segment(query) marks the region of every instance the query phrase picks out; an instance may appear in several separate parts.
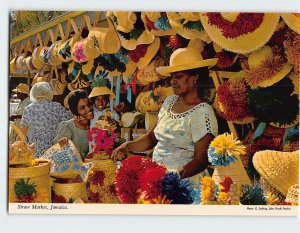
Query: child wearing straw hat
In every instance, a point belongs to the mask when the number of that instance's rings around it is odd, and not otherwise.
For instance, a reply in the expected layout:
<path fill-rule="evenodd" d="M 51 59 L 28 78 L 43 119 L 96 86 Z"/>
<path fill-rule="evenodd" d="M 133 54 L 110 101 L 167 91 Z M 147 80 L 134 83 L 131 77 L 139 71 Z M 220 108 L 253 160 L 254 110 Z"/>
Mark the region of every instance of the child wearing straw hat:
<path fill-rule="evenodd" d="M 95 127 L 96 121 L 100 119 L 103 114 L 109 110 L 112 114 L 112 119 L 118 122 L 119 122 L 119 117 L 118 113 L 113 110 L 110 110 L 107 106 L 110 100 L 114 99 L 115 98 L 115 94 L 105 86 L 97 86 L 92 89 L 92 90 L 88 98 L 92 101 L 93 105 L 93 111 L 94 117 L 90 122 L 90 128 L 91 128 Z"/>
<path fill-rule="evenodd" d="M 132 141 L 126 142 L 115 150 L 112 155 L 113 159 L 116 160 L 126 157 L 128 152 L 137 151 L 146 151 L 154 147 L 153 160 L 164 164 L 168 170 L 177 170 L 182 178 L 191 177 L 193 183 L 199 183 L 199 174 L 203 172 L 207 168 L 208 164 L 207 150 L 210 143 L 218 132 L 218 124 L 213 110 L 211 106 L 204 102 L 203 96 L 205 81 L 208 77 L 208 67 L 214 66 L 217 62 L 217 59 L 202 59 L 201 52 L 203 45 L 199 39 L 190 40 L 188 47 L 175 50 L 171 56 L 169 66 L 163 66 L 156 69 L 159 74 L 165 76 L 172 76 L 171 83 L 175 95 L 170 96 L 166 99 L 161 108 L 158 115 L 158 121 L 146 134 Z"/>

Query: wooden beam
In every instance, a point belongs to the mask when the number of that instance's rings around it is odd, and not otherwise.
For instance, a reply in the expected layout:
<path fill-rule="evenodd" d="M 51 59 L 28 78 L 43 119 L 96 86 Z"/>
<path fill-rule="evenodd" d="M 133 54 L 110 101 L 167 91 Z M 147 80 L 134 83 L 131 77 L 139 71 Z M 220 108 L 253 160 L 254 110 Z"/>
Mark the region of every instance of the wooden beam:
<path fill-rule="evenodd" d="M 19 36 L 12 39 L 10 43 L 10 45 L 13 45 L 28 38 L 48 29 L 53 27 L 60 23 L 62 23 L 70 19 L 83 14 L 87 11 L 74 11 L 61 16 L 40 26 L 29 31 Z"/>

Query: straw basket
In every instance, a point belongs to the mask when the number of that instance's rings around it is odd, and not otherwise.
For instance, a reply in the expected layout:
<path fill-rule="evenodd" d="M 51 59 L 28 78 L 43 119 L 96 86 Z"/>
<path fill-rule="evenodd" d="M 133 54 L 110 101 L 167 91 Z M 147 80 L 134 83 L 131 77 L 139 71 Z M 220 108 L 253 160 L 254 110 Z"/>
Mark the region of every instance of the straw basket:
<path fill-rule="evenodd" d="M 299 184 L 298 184 L 291 186 L 288 191 L 288 193 L 286 197 L 286 202 L 292 203 L 292 205 L 299 205 Z"/>
<path fill-rule="evenodd" d="M 50 171 L 50 164 L 48 160 L 39 160 L 37 165 L 36 166 L 28 167 L 9 167 L 9 202 L 14 203 L 12 202 L 17 202 L 17 200 L 14 189 L 14 184 L 15 186 L 16 181 L 22 178 L 25 179 L 29 178 L 30 179 L 30 183 L 34 183 L 36 186 L 36 190 L 43 189 L 44 191 L 46 196 L 44 197 L 44 201 L 42 202 L 49 203 L 51 199 L 50 180 L 49 169 Z"/>
<path fill-rule="evenodd" d="M 87 200 L 86 186 L 84 182 L 76 183 L 60 183 L 56 181 L 54 181 L 53 184 L 53 190 L 55 194 L 55 195 L 59 195 L 64 197 L 68 203 L 71 200 L 75 201 L 76 200 L 79 198 L 84 199 L 82 200 Z"/>
<path fill-rule="evenodd" d="M 90 169 L 87 180 L 87 193 L 89 201 L 93 203 L 120 203 L 116 195 L 115 187 L 114 186 L 114 182 L 116 174 L 116 170 L 117 168 L 115 163 L 112 160 L 108 159 L 106 160 L 95 161 L 93 167 Z"/>
<path fill-rule="evenodd" d="M 155 125 L 158 118 L 158 112 L 147 112 L 145 115 L 145 127 L 148 132 L 154 125 Z"/>
<path fill-rule="evenodd" d="M 246 184 L 252 185 L 251 184 L 251 182 L 244 168 L 240 157 L 238 156 L 237 155 L 237 160 L 233 163 L 227 166 L 216 166 L 214 170 L 214 172 L 212 178 L 216 183 L 220 183 L 223 179 L 224 181 L 225 176 L 229 176 L 232 178 L 233 182 L 239 185 Z"/>

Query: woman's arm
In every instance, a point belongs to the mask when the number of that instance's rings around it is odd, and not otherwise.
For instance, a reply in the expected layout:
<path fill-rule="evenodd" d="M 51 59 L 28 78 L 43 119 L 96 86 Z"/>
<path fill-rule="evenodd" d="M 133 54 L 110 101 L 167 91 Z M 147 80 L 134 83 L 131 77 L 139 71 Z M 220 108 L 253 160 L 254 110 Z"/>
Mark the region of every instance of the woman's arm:
<path fill-rule="evenodd" d="M 157 122 L 156 122 L 154 126 L 145 134 L 138 138 L 132 141 L 129 141 L 124 143 L 114 150 L 111 156 L 111 158 L 115 161 L 119 159 L 123 159 L 126 158 L 128 153 L 132 151 L 141 152 L 149 150 L 153 148 L 157 143 L 157 141 L 154 134 L 154 129 L 156 128 Z"/>
<path fill-rule="evenodd" d="M 210 143 L 213 139 L 215 137 L 211 134 L 209 133 L 195 143 L 194 150 L 194 158 L 180 170 L 179 171 L 181 178 L 185 178 L 193 176 L 203 171 L 207 168 L 208 164 L 208 160 L 207 151 Z"/>

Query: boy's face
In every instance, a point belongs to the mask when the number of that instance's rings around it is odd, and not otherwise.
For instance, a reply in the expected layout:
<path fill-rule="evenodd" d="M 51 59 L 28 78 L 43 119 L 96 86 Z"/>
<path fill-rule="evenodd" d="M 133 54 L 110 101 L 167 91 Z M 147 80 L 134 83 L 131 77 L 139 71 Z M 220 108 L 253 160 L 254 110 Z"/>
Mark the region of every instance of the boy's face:
<path fill-rule="evenodd" d="M 101 111 L 106 108 L 107 105 L 109 101 L 109 95 L 104 95 L 100 96 L 97 96 L 94 102 L 95 107 L 99 110 Z"/>

